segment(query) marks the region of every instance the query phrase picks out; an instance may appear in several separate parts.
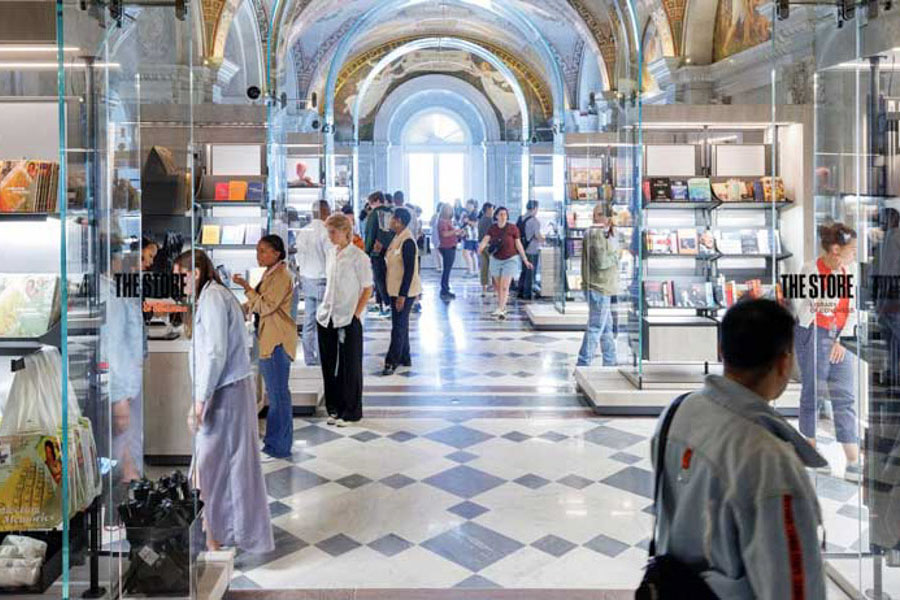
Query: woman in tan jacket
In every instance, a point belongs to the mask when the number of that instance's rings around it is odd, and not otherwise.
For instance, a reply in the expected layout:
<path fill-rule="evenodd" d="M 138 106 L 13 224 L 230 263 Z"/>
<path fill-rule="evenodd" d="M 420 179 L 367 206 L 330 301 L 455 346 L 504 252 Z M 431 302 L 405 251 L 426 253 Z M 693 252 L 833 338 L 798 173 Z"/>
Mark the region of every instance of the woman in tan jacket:
<path fill-rule="evenodd" d="M 390 347 L 386 356 L 383 376 L 393 375 L 398 367 L 411 367 L 409 332 L 410 311 L 421 292 L 421 286 L 418 267 L 418 249 L 408 226 L 411 220 L 411 214 L 407 209 L 400 207 L 394 210 L 391 225 L 395 235 L 385 255 L 387 270 L 387 288 L 391 303 L 392 323 Z"/>
<path fill-rule="evenodd" d="M 297 339 L 297 326 L 291 315 L 294 280 L 285 263 L 286 253 L 283 240 L 278 235 L 266 235 L 257 244 L 257 263 L 266 270 L 258 286 L 254 289 L 239 274 L 233 277 L 234 282 L 245 290 L 247 298 L 247 312 L 253 314 L 258 337 L 260 358 L 260 370 L 264 380 L 269 402 L 266 430 L 262 452 L 264 461 L 290 457 L 293 440 L 292 411 L 292 401 L 289 386 L 290 366 L 296 355 Z"/>

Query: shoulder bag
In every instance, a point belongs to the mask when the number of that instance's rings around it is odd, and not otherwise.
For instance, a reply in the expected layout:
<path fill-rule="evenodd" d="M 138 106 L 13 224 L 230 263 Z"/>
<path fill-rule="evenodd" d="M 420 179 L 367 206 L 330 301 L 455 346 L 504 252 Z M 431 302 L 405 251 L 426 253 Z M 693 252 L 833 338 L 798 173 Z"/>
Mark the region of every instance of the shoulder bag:
<path fill-rule="evenodd" d="M 656 536 L 659 512 L 662 506 L 660 501 L 663 475 L 665 471 L 665 452 L 668 433 L 676 411 L 688 395 L 687 393 L 678 397 L 671 405 L 662 423 L 657 444 L 657 453 L 654 498 L 655 513 L 653 531 L 649 547 L 649 557 L 644 576 L 635 595 L 635 600 L 716 600 L 716 596 L 697 572 L 672 555 L 656 555 Z"/>

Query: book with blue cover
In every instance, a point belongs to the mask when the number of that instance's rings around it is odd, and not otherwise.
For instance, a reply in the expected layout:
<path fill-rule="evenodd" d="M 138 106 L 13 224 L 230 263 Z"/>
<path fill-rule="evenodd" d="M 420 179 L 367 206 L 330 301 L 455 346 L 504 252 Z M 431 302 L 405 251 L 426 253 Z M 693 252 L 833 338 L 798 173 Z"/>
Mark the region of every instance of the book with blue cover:
<path fill-rule="evenodd" d="M 712 194 L 710 182 L 709 178 L 692 178 L 688 180 L 688 197 L 691 202 L 710 202 L 712 199 Z"/>
<path fill-rule="evenodd" d="M 264 188 L 265 184 L 262 182 L 249 182 L 246 194 L 246 200 L 249 202 L 262 202 L 264 198 Z"/>

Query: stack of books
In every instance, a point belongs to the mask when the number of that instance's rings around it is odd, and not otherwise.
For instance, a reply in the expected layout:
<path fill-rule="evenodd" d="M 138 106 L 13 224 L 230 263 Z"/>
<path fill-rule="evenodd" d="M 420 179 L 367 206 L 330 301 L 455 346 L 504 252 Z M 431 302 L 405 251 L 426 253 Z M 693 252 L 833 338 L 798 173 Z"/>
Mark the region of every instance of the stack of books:
<path fill-rule="evenodd" d="M 643 281 L 643 288 L 645 303 L 648 308 L 717 308 L 712 283 L 707 281 L 680 281 L 667 280 L 663 281 Z"/>
<path fill-rule="evenodd" d="M 260 182 L 249 182 L 242 180 L 233 180 L 229 181 L 216 183 L 214 200 L 225 202 L 231 201 L 242 202 L 262 202 L 264 197 L 264 183 Z"/>
<path fill-rule="evenodd" d="M 59 164 L 54 162 L 27 160 L 0 161 L 0 213 L 54 213 L 58 211 Z"/>

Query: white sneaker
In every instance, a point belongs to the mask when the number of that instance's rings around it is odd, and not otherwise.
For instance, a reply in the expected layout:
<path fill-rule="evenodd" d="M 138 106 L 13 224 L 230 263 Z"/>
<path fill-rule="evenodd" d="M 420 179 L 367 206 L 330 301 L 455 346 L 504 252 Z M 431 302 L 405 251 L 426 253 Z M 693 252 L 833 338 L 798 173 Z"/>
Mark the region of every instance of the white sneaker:
<path fill-rule="evenodd" d="M 337 418 L 337 417 L 333 415 L 329 415 L 326 424 L 330 426 L 334 426 L 336 424 Z"/>
<path fill-rule="evenodd" d="M 507 319 L 507 314 L 504 310 L 503 312 L 500 312 L 497 317 L 499 321 L 500 320 L 503 321 Z"/>
<path fill-rule="evenodd" d="M 340 428 L 344 428 L 349 426 L 348 422 L 342 419 L 337 419 L 335 425 Z"/>
<path fill-rule="evenodd" d="M 490 314 L 491 317 L 496 318 L 500 315 L 502 311 L 498 308 L 493 311 Z"/>
<path fill-rule="evenodd" d="M 280 460 L 264 452 L 262 452 L 260 456 L 260 460 L 262 464 L 265 464 L 273 462 L 278 460 Z"/>

